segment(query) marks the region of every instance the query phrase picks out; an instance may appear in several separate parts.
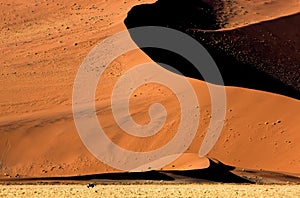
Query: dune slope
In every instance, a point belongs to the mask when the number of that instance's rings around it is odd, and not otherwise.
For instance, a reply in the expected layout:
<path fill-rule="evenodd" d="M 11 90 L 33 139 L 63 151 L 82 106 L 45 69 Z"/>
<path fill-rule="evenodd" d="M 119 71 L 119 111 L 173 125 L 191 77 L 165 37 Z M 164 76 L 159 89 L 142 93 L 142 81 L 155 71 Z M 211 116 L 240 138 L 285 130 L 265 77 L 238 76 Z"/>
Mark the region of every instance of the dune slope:
<path fill-rule="evenodd" d="M 244 1 L 238 1 L 229 3 L 226 1 L 216 1 L 212 2 L 200 1 L 190 1 L 187 3 L 179 0 L 170 2 L 165 0 L 159 0 L 155 4 L 147 5 L 140 5 L 135 7 L 129 12 L 125 22 L 127 28 L 131 28 L 148 25 L 155 25 L 173 28 L 184 32 L 193 37 L 205 46 L 216 62 L 221 72 L 225 85 L 243 87 L 281 94 L 298 99 L 300 98 L 299 90 L 299 86 L 300 39 L 298 34 L 300 30 L 298 25 L 299 17 L 299 2 L 293 1 L 289 4 L 283 6 L 281 1 L 263 2 L 254 1 L 254 5 L 250 5 Z M 173 66 L 186 76 L 203 80 L 203 77 L 195 70 L 193 65 L 184 59 L 172 53 L 158 49 L 143 49 L 151 58 L 157 62 L 167 63 Z M 242 7 L 247 14 L 241 14 L 240 7 Z M 262 11 L 262 15 L 253 13 L 259 12 L 255 8 Z M 291 8 L 287 12 L 287 6 Z M 239 21 L 244 19 L 245 23 Z"/>
<path fill-rule="evenodd" d="M 82 143 L 75 127 L 72 112 L 72 92 L 74 80 L 78 69 L 86 54 L 99 42 L 105 38 L 126 28 L 123 22 L 132 6 L 144 3 L 154 3 L 154 1 L 124 1 L 111 0 L 109 3 L 105 1 L 45 1 L 38 3 L 31 0 L 10 2 L 1 2 L 0 62 L 1 66 L 0 77 L 0 178 L 71 176 L 115 172 L 119 171 L 101 162 L 92 155 Z M 296 175 L 300 175 L 300 162 L 299 155 L 300 149 L 299 120 L 300 102 L 296 99 L 265 92 L 236 87 L 226 87 L 228 112 L 225 121 L 225 125 L 220 138 L 208 157 L 217 159 L 228 165 L 249 169 L 276 171 Z M 97 113 L 109 137 L 116 143 L 125 148 L 136 151 L 146 151 L 158 148 L 173 137 L 179 122 L 178 115 L 180 111 L 177 99 L 167 87 L 155 84 L 140 87 L 135 93 L 138 97 L 131 97 L 130 111 L 136 121 L 142 124 L 149 122 L 147 107 L 154 102 L 162 102 L 168 111 L 168 120 L 158 135 L 147 139 L 140 139 L 130 136 L 122 131 L 113 120 L 110 104 L 110 95 L 114 85 L 124 72 L 138 64 L 152 60 L 142 50 L 136 50 L 120 57 L 111 63 L 99 86 L 95 96 Z M 209 123 L 210 115 L 210 99 L 205 82 L 193 79 L 188 79 L 195 89 L 200 103 L 201 115 L 196 137 L 184 155 L 164 168 L 174 170 L 207 168 L 209 165 L 208 158 L 198 158 L 198 152 Z M 279 9 L 278 14 L 266 17 L 254 18 L 248 23 L 257 23 L 252 26 L 240 27 L 238 20 L 231 30 L 208 33 L 200 31 L 201 36 L 208 34 L 207 39 L 218 38 L 236 39 L 237 34 L 257 35 L 255 26 L 270 28 L 275 28 L 274 24 L 286 24 L 285 20 L 296 20 L 297 15 L 281 18 L 283 16 L 295 13 L 295 7 L 299 5 L 298 1 L 291 1 L 290 6 Z M 296 70 L 287 78 L 285 70 L 298 69 L 299 51 L 283 50 L 274 43 L 270 42 L 274 51 L 279 50 L 283 59 L 286 53 L 291 54 L 290 67 L 284 67 L 284 63 L 278 62 L 278 78 L 285 85 L 299 86 L 292 81 L 298 78 Z M 275 9 L 274 4 L 280 7 L 281 3 L 260 5 L 261 13 L 272 13 Z M 263 65 L 259 69 L 267 73 L 275 70 L 264 70 L 265 59 L 257 51 L 257 61 Z M 283 33 L 278 32 L 279 42 L 284 42 Z M 264 38 L 260 33 L 257 42 Z M 247 1 L 239 0 L 237 6 Z M 270 17 L 275 20 L 265 23 Z M 283 2 L 283 0 L 271 1 L 274 2 Z M 296 36 L 291 33 L 286 36 Z M 244 51 L 250 54 L 254 51 Z M 291 45 L 286 44 L 289 50 Z M 245 15 L 244 20 L 249 18 Z"/>

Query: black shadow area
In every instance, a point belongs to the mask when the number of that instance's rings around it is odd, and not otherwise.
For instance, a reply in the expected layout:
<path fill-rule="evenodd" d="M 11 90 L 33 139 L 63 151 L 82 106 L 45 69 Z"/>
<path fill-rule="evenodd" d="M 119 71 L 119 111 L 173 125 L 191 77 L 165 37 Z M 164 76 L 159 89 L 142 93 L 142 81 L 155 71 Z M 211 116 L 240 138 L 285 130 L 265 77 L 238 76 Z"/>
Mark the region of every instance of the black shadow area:
<path fill-rule="evenodd" d="M 133 7 L 129 12 L 124 22 L 130 33 L 130 28 L 145 26 L 159 26 L 172 28 L 186 33 L 194 37 L 207 49 L 215 61 L 220 71 L 226 86 L 234 86 L 247 88 L 266 91 L 275 93 L 295 98 L 300 100 L 300 92 L 292 87 L 275 78 L 271 75 L 257 69 L 256 65 L 242 62 L 238 60 L 233 56 L 228 54 L 236 54 L 234 53 L 226 53 L 226 49 L 225 51 L 208 44 L 211 43 L 210 36 L 214 32 L 206 31 L 202 34 L 197 34 L 197 37 L 189 32 L 191 29 L 206 30 L 216 30 L 222 28 L 222 24 L 218 23 L 218 13 L 223 6 L 221 1 L 215 1 L 215 5 L 207 3 L 212 1 L 202 0 L 191 0 L 187 1 L 181 0 L 158 0 L 156 3 L 140 5 Z M 143 51 L 153 60 L 158 63 L 168 64 L 180 72 L 185 76 L 195 78 L 200 80 L 204 80 L 201 75 L 191 63 L 179 55 L 169 51 L 155 48 L 142 48 Z M 138 46 L 140 37 L 138 38 L 131 34 L 131 36 Z M 216 83 L 207 79 L 205 80 L 211 83 Z"/>
<path fill-rule="evenodd" d="M 253 183 L 253 182 L 238 176 L 230 172 L 234 169 L 234 167 L 228 166 L 220 162 L 215 162 L 210 159 L 210 165 L 207 169 L 179 171 L 157 171 L 137 172 L 127 173 L 129 172 L 117 173 L 112 173 L 89 175 L 78 176 L 64 177 L 54 177 L 32 178 L 13 178 L 5 180 L 0 181 L 0 182 L 17 182 L 21 183 L 36 182 L 58 182 L 56 183 L 81 182 L 79 181 L 86 182 L 90 181 L 99 182 L 121 182 L 119 183 L 134 181 L 132 182 L 147 181 L 160 181 L 158 182 L 164 181 L 174 183 L 238 183 Z"/>
<path fill-rule="evenodd" d="M 220 162 L 215 162 L 211 160 L 210 161 L 210 166 L 206 169 L 195 170 L 181 171 L 172 171 L 168 172 L 171 173 L 175 175 L 179 175 L 192 178 L 199 179 L 210 180 L 208 181 L 223 183 L 255 183 L 251 181 L 242 177 L 236 175 L 231 172 L 231 171 L 235 169 L 234 167 L 226 165 Z"/>

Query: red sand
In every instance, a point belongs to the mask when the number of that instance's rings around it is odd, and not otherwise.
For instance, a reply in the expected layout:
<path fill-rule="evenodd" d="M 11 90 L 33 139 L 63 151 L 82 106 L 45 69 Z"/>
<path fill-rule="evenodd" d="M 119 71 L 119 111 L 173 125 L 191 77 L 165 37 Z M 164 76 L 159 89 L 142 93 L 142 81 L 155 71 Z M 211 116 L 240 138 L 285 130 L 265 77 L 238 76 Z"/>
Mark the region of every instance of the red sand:
<path fill-rule="evenodd" d="M 125 29 L 123 21 L 128 11 L 135 5 L 155 1 L 119 1 L 115 0 L 105 1 L 46 1 L 38 3 L 31 0 L 21 1 L 17 0 L 12 3 L 5 1 L 0 3 L 0 22 L 1 26 L 0 43 L 0 62 L 1 66 L 0 75 L 0 179 L 8 176 L 35 177 L 66 176 L 94 174 L 112 172 L 116 170 L 98 161 L 83 145 L 77 133 L 72 116 L 72 92 L 74 79 L 78 69 L 85 56 L 98 42 L 111 35 Z M 283 172 L 300 176 L 300 147 L 299 120 L 300 104 L 299 100 L 264 92 L 234 87 L 226 87 L 228 104 L 228 110 L 223 131 L 220 138 L 208 157 L 217 159 L 226 164 L 240 168 Z M 143 95 L 132 99 L 131 112 L 138 122 L 144 123 L 148 121 L 144 107 L 155 102 L 163 102 L 170 115 L 165 126 L 157 136 L 141 141 L 124 134 L 115 126 L 109 109 L 110 101 L 109 97 L 112 87 L 122 73 L 131 67 L 150 60 L 142 51 L 137 50 L 120 57 L 113 62 L 97 91 L 95 98 L 97 109 L 101 110 L 101 118 L 107 125 L 107 132 L 112 139 L 122 146 L 132 150 L 143 151 L 152 150 L 167 142 L 175 134 L 178 121 L 179 107 L 176 100 L 169 90 L 159 85 L 152 85 L 136 90 Z M 229 21 L 228 28 L 238 28 L 245 24 L 258 23 L 265 20 L 273 19 L 298 12 L 300 8 L 300 1 L 293 0 L 254 1 L 238 0 L 236 13 Z M 201 113 L 200 124 L 196 138 L 183 156 L 164 169 L 185 169 L 206 168 L 208 164 L 207 158 L 199 159 L 197 155 L 208 125 L 210 113 L 210 101 L 205 82 L 189 79 L 193 86 L 197 87 Z M 243 15 L 240 6 L 250 14 Z"/>

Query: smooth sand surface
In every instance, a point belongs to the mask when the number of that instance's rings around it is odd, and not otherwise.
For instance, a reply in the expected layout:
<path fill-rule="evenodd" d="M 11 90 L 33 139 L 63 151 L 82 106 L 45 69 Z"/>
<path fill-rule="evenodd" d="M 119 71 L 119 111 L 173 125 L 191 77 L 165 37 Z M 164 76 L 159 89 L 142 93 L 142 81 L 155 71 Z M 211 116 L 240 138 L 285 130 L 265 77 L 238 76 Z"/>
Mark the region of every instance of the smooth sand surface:
<path fill-rule="evenodd" d="M 94 46 L 105 38 L 126 28 L 123 22 L 127 13 L 134 5 L 155 2 L 135 0 L 126 1 L 112 0 L 108 1 L 48 1 L 38 2 L 31 0 L 11 2 L 0 2 L 0 22 L 1 26 L 0 43 L 0 135 L 0 178 L 71 176 L 112 172 L 118 171 L 97 160 L 83 145 L 76 130 L 72 113 L 72 92 L 74 80 L 78 69 L 85 56 Z M 219 160 L 226 164 L 236 167 L 283 172 L 295 175 L 300 175 L 300 143 L 299 124 L 300 101 L 295 99 L 265 92 L 235 87 L 226 87 L 227 95 L 227 112 L 224 129 L 216 145 L 208 156 Z M 139 50 L 135 50 L 120 57 L 111 64 L 98 87 L 95 97 L 98 114 L 108 136 L 122 147 L 135 151 L 147 151 L 155 149 L 168 142 L 175 135 L 179 120 L 180 109 L 176 98 L 168 88 L 153 83 L 135 90 L 136 97 L 131 98 L 130 111 L 137 122 L 143 125 L 149 121 L 148 106 L 154 102 L 160 102 L 164 104 L 169 114 L 166 124 L 156 136 L 146 139 L 136 138 L 124 133 L 114 122 L 110 107 L 110 96 L 113 86 L 124 72 L 137 64 L 152 60 Z M 199 80 L 189 79 L 196 91 L 200 103 L 201 115 L 196 137 L 183 157 L 165 167 L 175 169 L 204 168 L 208 166 L 206 158 L 202 159 L 197 155 L 207 129 L 211 114 L 209 94 L 205 83 Z M 266 20 L 277 18 L 298 12 L 300 7 L 299 2 L 295 0 L 257 1 L 253 4 L 248 1 L 240 0 L 237 5 L 249 10 L 247 15 L 239 14 L 230 19 L 228 28 L 236 28 L 246 24 L 257 23 Z M 275 187 L 268 192 L 276 196 L 276 190 L 287 192 L 299 187 Z M 95 189 L 76 186 L 80 192 L 86 191 L 95 195 Z M 205 190 L 197 186 L 192 186 L 195 190 L 195 196 Z M 234 8 L 233 13 L 242 13 L 240 7 Z M 58 190 L 62 193 L 66 186 L 57 186 Z M 133 186 L 128 186 L 126 192 L 137 188 Z M 245 186 L 244 194 L 248 195 L 247 189 L 253 186 Z M 182 190 L 190 192 L 189 187 L 185 186 Z M 207 193 L 215 193 L 214 186 Z M 6 189 L 23 187 L 6 186 Z M 258 190 L 255 195 L 260 195 L 262 191 Z M 171 186 L 179 190 L 181 186 Z M 228 185 L 224 191 L 229 188 L 236 188 Z M 101 186 L 97 193 L 102 193 Z"/>

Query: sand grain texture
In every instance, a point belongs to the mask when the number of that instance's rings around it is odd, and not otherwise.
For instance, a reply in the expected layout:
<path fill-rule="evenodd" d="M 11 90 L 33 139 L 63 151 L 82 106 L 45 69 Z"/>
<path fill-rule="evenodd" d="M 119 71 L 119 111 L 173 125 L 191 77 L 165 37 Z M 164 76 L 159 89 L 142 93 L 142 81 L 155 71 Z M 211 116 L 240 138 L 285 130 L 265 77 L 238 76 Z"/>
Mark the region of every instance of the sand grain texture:
<path fill-rule="evenodd" d="M 138 0 L 122 1 L 115 0 L 105 1 L 48 1 L 38 2 L 30 0 L 22 1 L 9 2 L 5 1 L 0 2 L 0 68 L 0 178 L 37 177 L 72 176 L 104 173 L 119 171 L 100 162 L 83 145 L 76 130 L 72 113 L 72 92 L 74 80 L 78 69 L 85 56 L 94 46 L 105 38 L 127 28 L 123 22 L 130 9 L 135 5 L 155 2 Z M 299 133 L 300 105 L 299 100 L 271 93 L 236 87 L 226 87 L 228 110 L 222 135 L 208 157 L 217 159 L 231 166 L 249 169 L 274 171 L 287 173 L 295 176 L 300 175 L 300 137 Z M 180 112 L 178 102 L 170 90 L 163 86 L 155 84 L 140 87 L 135 93 L 139 97 L 132 97 L 130 111 L 137 122 L 143 124 L 149 121 L 147 107 L 154 102 L 165 104 L 168 111 L 168 118 L 165 126 L 156 137 L 143 140 L 128 136 L 113 122 L 110 105 L 110 96 L 113 86 L 124 72 L 138 64 L 151 60 L 142 50 L 136 50 L 120 57 L 112 62 L 100 83 L 95 95 L 96 107 L 100 122 L 103 123 L 109 137 L 121 146 L 134 151 L 148 151 L 160 147 L 173 137 L 179 122 L 178 116 Z M 288 4 L 285 0 L 257 1 L 253 4 L 248 1 L 236 1 L 236 7 L 231 7 L 233 16 L 225 27 L 233 31 L 243 31 L 244 25 L 261 23 L 270 19 L 281 21 L 283 16 L 294 14 L 300 10 L 299 0 L 291 0 Z M 208 168 L 207 159 L 199 158 L 197 154 L 208 126 L 210 115 L 210 100 L 206 84 L 201 80 L 188 79 L 194 87 L 199 98 L 201 113 L 197 135 L 184 156 L 173 163 L 166 166 L 167 169 L 195 169 Z M 269 190 L 272 195 L 280 197 L 276 187 Z M 22 193 L 21 187 L 4 187 L 9 190 L 19 188 L 18 192 Z M 180 187 L 173 186 L 177 190 L 174 195 L 180 195 Z M 57 186 L 59 192 L 64 193 L 64 186 Z M 245 8 L 249 10 L 247 15 L 241 14 Z M 284 191 L 294 187 L 278 187 Z M 203 191 L 204 189 L 193 186 L 197 191 Z M 216 192 L 211 187 L 208 194 Z M 184 191 L 192 191 L 186 185 Z M 102 187 L 98 187 L 98 193 L 102 192 Z M 244 190 L 245 196 L 252 196 Z M 123 193 L 131 189 L 130 185 Z M 256 190 L 257 196 L 262 192 Z"/>
<path fill-rule="evenodd" d="M 100 185 L 89 189 L 85 186 L 79 185 L 39 185 L 33 186 L 23 185 L 19 186 L 9 185 L 9 186 L 0 186 L 0 196 L 11 197 L 88 197 L 150 197 L 216 197 L 273 197 L 277 198 L 284 197 L 297 197 L 300 192 L 300 187 L 291 185 L 292 186 L 263 185 L 259 186 L 260 185 Z"/>

